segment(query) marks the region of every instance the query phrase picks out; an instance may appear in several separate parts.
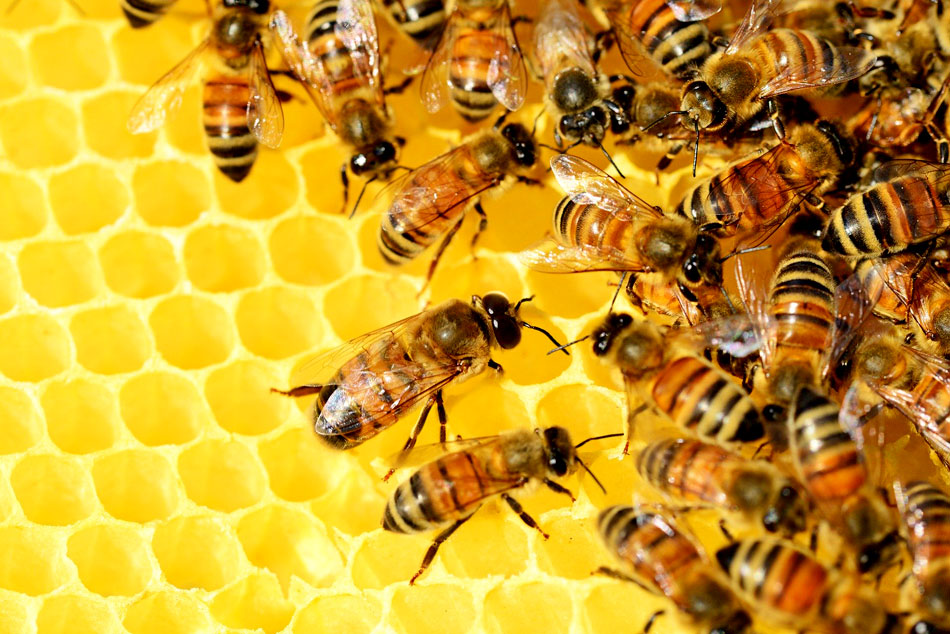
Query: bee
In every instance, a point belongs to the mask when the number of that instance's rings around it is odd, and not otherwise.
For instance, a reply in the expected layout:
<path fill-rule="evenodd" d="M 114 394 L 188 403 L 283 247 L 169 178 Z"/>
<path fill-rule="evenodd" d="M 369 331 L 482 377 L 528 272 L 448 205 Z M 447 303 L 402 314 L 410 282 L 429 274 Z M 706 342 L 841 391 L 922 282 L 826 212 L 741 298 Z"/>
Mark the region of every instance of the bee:
<path fill-rule="evenodd" d="M 323 0 L 314 7 L 307 20 L 307 44 L 303 47 L 285 12 L 276 11 L 269 26 L 276 35 L 283 58 L 337 136 L 353 151 L 347 165 L 354 176 L 367 177 L 366 184 L 378 180 L 387 181 L 397 168 L 398 148 L 402 140 L 391 135 L 392 115 L 386 104 L 380 69 L 378 35 L 371 4 L 366 0 Z M 347 207 L 349 183 L 346 163 L 340 171 L 344 194 L 343 209 Z"/>
<path fill-rule="evenodd" d="M 607 98 L 610 88 L 607 77 L 596 69 L 593 39 L 584 24 L 573 0 L 547 0 L 542 6 L 535 29 L 535 57 L 538 61 L 546 89 L 545 103 L 557 123 L 555 136 L 558 146 L 562 145 L 561 137 L 571 143 L 578 142 L 600 148 L 613 119 L 623 115 L 619 106 Z"/>
<path fill-rule="evenodd" d="M 895 487 L 897 501 L 906 533 L 908 546 L 913 559 L 912 571 L 917 593 L 916 605 L 923 612 L 926 619 L 945 627 L 950 627 L 950 496 L 932 484 L 922 481 L 916 481 L 903 485 L 896 482 Z M 915 630 L 922 633 L 935 630 L 922 628 Z"/>
<path fill-rule="evenodd" d="M 446 19 L 446 10 L 444 0 L 380 0 L 381 4 L 400 30 L 407 35 L 421 47 L 426 50 L 430 50 L 435 46 L 438 36 L 444 27 Z"/>
<path fill-rule="evenodd" d="M 248 175 L 256 159 L 258 142 L 273 149 L 279 145 L 283 130 L 283 117 L 281 105 L 267 68 L 262 40 L 262 32 L 269 9 L 268 0 L 225 0 L 211 9 L 212 31 L 188 56 L 154 84 L 134 106 L 127 123 L 128 130 L 135 134 L 151 132 L 162 125 L 168 113 L 180 105 L 183 93 L 205 60 L 213 62 L 213 70 L 205 74 L 203 93 L 204 129 L 209 148 L 220 171 L 233 181 L 240 182 Z"/>
<path fill-rule="evenodd" d="M 756 614 L 769 621 L 795 628 L 821 631 L 836 634 L 875 634 L 896 633 L 898 624 L 896 617 L 885 610 L 877 593 L 861 584 L 859 579 L 846 574 L 834 574 L 826 568 L 813 556 L 789 542 L 773 538 L 751 538 L 734 542 L 717 551 L 716 558 L 720 566 L 728 575 L 733 588 L 745 603 L 756 608 Z"/>
<path fill-rule="evenodd" d="M 618 367 L 626 385 L 629 403 L 636 401 L 644 404 L 639 411 L 650 408 L 682 429 L 693 432 L 700 438 L 730 448 L 742 443 L 763 439 L 765 431 L 759 411 L 747 393 L 724 373 L 700 357 L 672 349 L 661 328 L 647 321 L 635 322 L 629 314 L 611 313 L 592 333 L 594 355 Z M 634 410 L 629 417 L 631 427 L 638 410 Z M 716 326 L 729 331 L 728 326 Z"/>
<path fill-rule="evenodd" d="M 546 540 L 549 536 L 509 493 L 531 484 L 542 483 L 555 492 L 574 498 L 570 491 L 552 479 L 574 474 L 579 466 L 586 470 L 603 490 L 602 485 L 578 456 L 576 450 L 588 441 L 610 436 L 592 438 L 574 446 L 567 430 L 561 427 L 550 427 L 543 429 L 510 431 L 494 436 L 433 445 L 433 449 L 443 451 L 443 445 L 451 451 L 417 469 L 409 478 L 398 485 L 388 502 L 382 521 L 382 528 L 391 532 L 409 534 L 443 528 L 426 553 L 419 569 L 410 580 L 410 586 L 428 568 L 441 545 L 490 498 L 500 496 L 527 526 L 540 532 Z M 417 458 L 425 454 L 422 447 Z"/>
<path fill-rule="evenodd" d="M 875 54 L 860 48 L 838 46 L 807 31 L 796 29 L 769 29 L 770 23 L 780 10 L 781 3 L 776 0 L 755 0 L 724 50 L 710 55 L 699 70 L 698 76 L 684 85 L 679 115 L 685 128 L 696 131 L 716 132 L 746 120 L 765 108 L 771 117 L 776 134 L 781 140 L 785 135 L 775 98 L 786 93 L 803 89 L 832 87 L 860 76 L 869 71 L 878 62 Z"/>
<path fill-rule="evenodd" d="M 458 0 L 443 29 L 438 43 L 424 70 L 421 85 L 423 102 L 428 112 L 436 112 L 442 108 L 448 96 L 459 115 L 469 122 L 478 122 L 490 116 L 498 102 L 509 110 L 517 110 L 523 103 L 527 87 L 527 74 L 522 55 L 514 33 L 508 0 Z"/>
<path fill-rule="evenodd" d="M 688 301 L 697 302 L 694 290 L 706 285 L 722 289 L 722 260 L 719 243 L 714 236 L 700 231 L 684 217 L 664 214 L 660 208 L 651 206 L 604 172 L 583 159 L 562 154 L 551 159 L 551 168 L 567 195 L 558 205 L 554 214 L 554 234 L 535 248 L 520 254 L 524 263 L 537 270 L 556 273 L 607 270 L 629 275 L 654 273 L 666 283 L 676 286 Z"/>
<path fill-rule="evenodd" d="M 135 29 L 143 28 L 153 24 L 163 17 L 175 3 L 178 0 L 120 0 L 120 7 L 130 26 Z"/>
<path fill-rule="evenodd" d="M 613 506 L 602 510 L 598 517 L 598 529 L 608 550 L 633 574 L 601 568 L 598 572 L 635 583 L 648 592 L 669 598 L 691 625 L 713 634 L 740 634 L 751 629 L 751 620 L 717 569 L 708 562 L 695 543 L 675 526 L 672 521 L 658 512 L 630 506 Z M 642 630 L 647 633 L 662 611 L 654 614 Z"/>
<path fill-rule="evenodd" d="M 799 390 L 789 417 L 790 434 L 793 458 L 800 477 L 811 497 L 819 506 L 824 516 L 838 526 L 849 547 L 855 550 L 858 569 L 862 572 L 882 571 L 899 557 L 899 538 L 894 521 L 885 502 L 871 483 L 859 444 L 854 437 L 857 422 L 848 421 L 837 404 L 811 387 L 805 386 Z"/>
<path fill-rule="evenodd" d="M 868 101 L 867 105 L 849 119 L 848 126 L 854 136 L 873 147 L 886 149 L 910 147 L 925 131 L 936 144 L 939 160 L 943 163 L 950 162 L 950 144 L 941 128 L 934 121 L 945 94 L 950 74 L 940 88 L 931 96 L 924 90 L 915 86 L 901 87 L 888 85 L 874 91 L 876 98 Z"/>
<path fill-rule="evenodd" d="M 925 161 L 902 161 L 892 161 L 879 169 L 879 175 L 884 181 L 850 197 L 842 206 L 832 211 L 822 240 L 822 248 L 826 251 L 852 257 L 868 257 L 900 252 L 912 245 L 928 241 L 945 233 L 950 226 L 950 165 L 932 163 Z"/>
<path fill-rule="evenodd" d="M 390 427 L 417 404 L 425 402 L 421 414 L 406 443 L 404 452 L 413 447 L 433 405 L 438 408 L 441 441 L 445 440 L 446 415 L 442 401 L 442 389 L 454 383 L 460 383 L 482 373 L 489 367 L 500 372 L 501 366 L 489 357 L 493 348 L 510 349 L 520 344 L 522 328 L 538 330 L 558 345 L 552 336 L 541 328 L 525 323 L 518 314 L 524 299 L 512 306 L 504 294 L 493 292 L 482 297 L 473 296 L 470 304 L 452 299 L 398 322 L 356 338 L 337 349 L 316 356 L 302 365 L 292 376 L 293 389 L 274 392 L 293 397 L 317 394 L 311 416 L 317 436 L 332 448 L 343 450 L 359 445 Z"/>
<path fill-rule="evenodd" d="M 830 121 L 819 121 L 815 125 L 807 124 L 796 126 L 787 138 L 767 151 L 737 162 L 688 190 L 677 207 L 675 213 L 689 219 L 702 230 L 730 236 L 740 232 L 762 232 L 785 220 L 806 200 L 819 207 L 823 205 L 818 196 L 830 187 L 840 173 L 854 162 L 854 145 Z"/>
<path fill-rule="evenodd" d="M 412 260 L 438 240 L 442 240 L 430 265 L 427 280 L 431 278 L 442 254 L 460 227 L 466 211 L 471 205 L 482 219 L 478 232 L 472 242 L 473 246 L 486 225 L 486 217 L 479 201 L 482 195 L 499 192 L 514 181 L 534 183 L 521 174 L 536 164 L 537 147 L 529 131 L 521 124 L 508 124 L 501 127 L 503 116 L 492 129 L 477 133 L 461 145 L 412 171 L 393 184 L 396 191 L 391 204 L 382 219 L 378 235 L 378 248 L 385 261 L 395 265 L 404 264 Z"/>
<path fill-rule="evenodd" d="M 637 460 L 637 469 L 641 476 L 655 488 L 664 493 L 687 502 L 700 502 L 741 514 L 750 520 L 761 524 L 767 531 L 794 534 L 805 530 L 807 505 L 797 486 L 770 463 L 750 460 L 717 446 L 693 439 L 671 438 L 652 442 L 640 451 Z"/>

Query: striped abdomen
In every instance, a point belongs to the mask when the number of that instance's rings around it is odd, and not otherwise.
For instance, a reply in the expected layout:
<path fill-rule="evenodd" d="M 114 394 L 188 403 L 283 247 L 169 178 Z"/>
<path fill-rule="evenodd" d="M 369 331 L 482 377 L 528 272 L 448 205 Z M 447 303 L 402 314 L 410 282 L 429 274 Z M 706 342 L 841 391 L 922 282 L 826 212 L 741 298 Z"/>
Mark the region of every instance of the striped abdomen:
<path fill-rule="evenodd" d="M 936 187 L 933 180 L 924 176 L 911 176 L 876 185 L 864 193 L 853 196 L 842 206 L 832 213 L 821 246 L 827 251 L 850 256 L 877 255 L 898 252 L 910 245 L 930 239 L 950 229 L 950 190 Z"/>
<path fill-rule="evenodd" d="M 332 95 L 329 101 L 339 103 L 355 97 L 361 96 L 366 84 L 356 71 L 350 51 L 335 33 L 338 7 L 337 0 L 323 0 L 314 7 L 307 19 L 306 32 L 307 45 L 313 55 L 323 63 L 331 87 Z"/>
<path fill-rule="evenodd" d="M 753 54 L 764 66 L 764 76 L 766 80 L 780 76 L 790 84 L 813 85 L 817 84 L 830 85 L 840 82 L 837 78 L 842 76 L 852 64 L 857 63 L 847 59 L 841 55 L 835 45 L 826 39 L 804 30 L 794 29 L 774 29 L 755 39 L 750 45 Z"/>
<path fill-rule="evenodd" d="M 680 22 L 665 0 L 642 0 L 631 3 L 629 12 L 625 12 L 623 19 L 632 34 L 637 37 L 654 61 L 671 75 L 682 78 L 691 70 L 700 66 L 712 52 L 707 25 L 703 21 L 689 22 Z"/>
<path fill-rule="evenodd" d="M 856 266 L 855 270 L 868 297 L 878 297 L 873 310 L 878 316 L 901 323 L 907 319 L 908 304 L 913 294 L 914 274 L 922 258 L 914 254 L 899 254 L 885 259 L 868 259 L 860 261 Z"/>
<path fill-rule="evenodd" d="M 120 0 L 120 5 L 123 12 L 129 23 L 132 28 L 142 28 L 150 25 L 157 21 L 166 14 L 169 9 L 177 0 Z"/>
<path fill-rule="evenodd" d="M 764 437 L 764 429 L 759 412 L 750 397 L 723 373 L 701 359 L 691 356 L 682 356 L 668 363 L 650 380 L 647 391 L 650 398 L 659 410 L 680 427 L 692 431 L 702 438 L 721 444 L 755 441 Z"/>
<path fill-rule="evenodd" d="M 393 18 L 401 30 L 416 41 L 421 47 L 430 48 L 436 43 L 436 36 L 442 29 L 446 19 L 444 0 L 383 0 L 382 4 Z"/>
<path fill-rule="evenodd" d="M 717 552 L 716 557 L 720 565 L 727 573 L 733 585 L 749 602 L 778 613 L 786 619 L 793 620 L 810 618 L 818 612 L 825 594 L 828 574 L 826 569 L 818 562 L 789 544 L 775 539 L 745 539 L 728 545 Z"/>
<path fill-rule="evenodd" d="M 222 173 L 235 182 L 240 182 L 249 174 L 257 155 L 257 140 L 248 127 L 247 110 L 249 99 L 249 89 L 247 79 L 242 76 L 222 76 L 207 79 L 204 84 L 203 103 L 203 123 L 209 148 L 214 157 L 215 164 Z"/>
<path fill-rule="evenodd" d="M 839 421 L 839 405 L 810 388 L 805 387 L 800 390 L 791 423 L 794 452 L 804 482 L 810 494 L 817 502 L 840 502 L 859 492 L 867 480 L 868 474 L 860 456 L 859 449 L 849 433 Z"/>
<path fill-rule="evenodd" d="M 450 97 L 457 112 L 466 120 L 474 122 L 482 120 L 489 116 L 498 103 L 488 82 L 490 68 L 493 56 L 500 50 L 506 50 L 510 47 L 503 34 L 498 32 L 495 25 L 504 18 L 504 9 L 497 9 L 487 14 L 482 10 L 473 11 L 463 23 L 452 46 L 448 75 Z"/>
<path fill-rule="evenodd" d="M 559 201 L 554 213 L 554 233 L 559 242 L 567 246 L 579 246 L 594 249 L 601 253 L 608 254 L 612 252 L 626 253 L 634 243 L 634 223 L 613 220 L 623 214 L 606 218 L 604 212 L 594 205 L 573 202 L 569 196 Z"/>
<path fill-rule="evenodd" d="M 637 460 L 637 468 L 641 476 L 657 489 L 686 501 L 701 501 L 729 509 L 734 506 L 730 500 L 730 495 L 726 488 L 730 470 L 735 468 L 741 459 L 717 446 L 696 440 L 678 439 L 667 439 L 650 443 L 640 453 Z"/>
<path fill-rule="evenodd" d="M 907 527 L 907 537 L 909 548 L 914 560 L 914 573 L 920 578 L 926 578 L 929 572 L 938 568 L 946 568 L 950 573 L 950 496 L 928 482 L 917 481 L 908 484 L 904 490 L 904 498 L 902 506 L 903 519 Z"/>

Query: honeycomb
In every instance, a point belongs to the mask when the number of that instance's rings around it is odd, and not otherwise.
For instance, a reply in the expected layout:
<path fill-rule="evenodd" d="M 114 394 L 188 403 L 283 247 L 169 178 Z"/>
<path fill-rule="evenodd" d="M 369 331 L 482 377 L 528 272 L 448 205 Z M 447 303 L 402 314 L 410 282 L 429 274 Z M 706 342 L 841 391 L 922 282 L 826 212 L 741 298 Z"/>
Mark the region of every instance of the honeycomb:
<path fill-rule="evenodd" d="M 546 489 L 523 499 L 552 539 L 545 541 L 506 509 L 490 503 L 448 541 L 419 586 L 408 586 L 431 537 L 387 534 L 379 526 L 390 485 L 378 477 L 409 431 L 410 421 L 350 452 L 337 454 L 312 438 L 305 405 L 268 393 L 271 386 L 286 387 L 292 371 L 308 355 L 421 310 L 426 303 L 499 289 L 510 297 L 537 296 L 522 314 L 561 340 L 577 337 L 601 317 L 612 294 L 609 275 L 549 276 L 523 270 L 512 255 L 544 234 L 559 191 L 520 186 L 486 205 L 491 224 L 474 260 L 467 243 L 475 224 L 470 218 L 421 299 L 426 259 L 395 272 L 381 260 L 374 241 L 382 201 L 370 187 L 367 209 L 351 221 L 342 215 L 338 168 L 346 156 L 310 105 L 298 98 L 285 104 L 286 134 L 279 152 L 263 149 L 249 178 L 238 186 L 217 172 L 203 142 L 197 84 L 161 131 L 136 137 L 126 133 L 125 119 L 137 97 L 204 37 L 203 4 L 184 1 L 153 28 L 133 31 L 122 18 L 116 0 L 78 0 L 83 13 L 62 0 L 25 0 L 0 18 L 0 241 L 0 632 L 15 634 L 262 632 L 598 632 L 638 630 L 653 611 L 670 606 L 631 585 L 590 574 L 607 561 L 592 522 L 603 505 L 629 502 L 635 471 L 612 444 L 590 455 L 592 467 L 608 489 L 605 497 L 587 477 L 569 483 L 579 498 L 573 506 Z M 451 434 L 480 436 L 527 425 L 565 425 L 576 438 L 619 431 L 625 406 L 617 378 L 580 346 L 571 357 L 545 355 L 549 342 L 528 332 L 521 346 L 496 356 L 506 369 L 502 377 L 483 376 L 445 393 Z M 427 116 L 412 89 L 393 99 L 399 133 L 410 139 L 401 161 L 416 166 L 460 140 L 458 121 L 450 113 Z M 653 192 L 652 157 L 620 158 L 632 182 Z M 659 619 L 653 632 L 681 631 L 673 619 Z M 674 189 L 686 176 L 682 170 L 663 178 Z M 431 423 L 421 442 L 434 442 L 437 426 Z M 530 122 L 537 107 L 516 117 Z"/>

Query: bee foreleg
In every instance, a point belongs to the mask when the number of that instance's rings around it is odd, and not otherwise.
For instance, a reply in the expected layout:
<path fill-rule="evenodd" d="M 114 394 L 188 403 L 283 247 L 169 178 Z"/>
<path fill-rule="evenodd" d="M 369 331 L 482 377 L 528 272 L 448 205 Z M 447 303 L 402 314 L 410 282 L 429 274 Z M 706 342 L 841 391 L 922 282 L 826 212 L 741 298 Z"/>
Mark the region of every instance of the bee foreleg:
<path fill-rule="evenodd" d="M 499 373 L 503 373 L 503 367 L 498 363 L 490 358 L 487 364 L 489 368 L 495 370 Z"/>
<path fill-rule="evenodd" d="M 425 285 L 423 287 L 423 291 L 433 276 L 439 261 L 456 233 L 457 233 L 461 226 L 464 214 L 460 219 L 448 232 L 435 253 L 431 262 L 427 273 Z"/>
<path fill-rule="evenodd" d="M 422 409 L 420 416 L 413 428 L 407 440 L 399 454 L 394 464 L 383 478 L 384 483 L 394 474 L 396 469 L 400 467 L 407 455 L 414 447 L 434 403 L 442 401 L 440 392 L 438 392 L 429 397 Z M 445 431 L 443 426 L 440 435 L 440 442 L 445 443 Z M 439 394 L 438 399 L 435 394 Z"/>
<path fill-rule="evenodd" d="M 767 112 L 772 124 L 774 130 L 777 137 L 780 141 L 784 142 L 785 138 L 785 129 L 784 124 L 781 120 L 780 113 L 777 102 L 773 99 L 770 99 L 766 101 Z"/>
<path fill-rule="evenodd" d="M 665 610 L 659 610 L 652 615 L 648 620 L 644 626 L 643 631 L 644 634 L 648 634 L 654 624 L 656 619 L 661 615 L 665 614 Z"/>
<path fill-rule="evenodd" d="M 433 396 L 435 399 L 440 426 L 440 443 L 445 444 L 446 442 L 446 434 L 447 416 L 444 405 L 442 395 L 442 391 L 438 390 Z"/>
<path fill-rule="evenodd" d="M 505 501 L 526 525 L 539 531 L 545 540 L 549 539 L 549 535 L 541 529 L 537 523 L 523 508 L 516 500 L 506 493 L 501 495 Z"/>
<path fill-rule="evenodd" d="M 488 224 L 487 217 L 479 199 L 473 206 L 473 210 L 478 214 L 480 218 L 478 227 L 472 238 L 470 246 L 473 255 L 473 259 L 476 258 L 475 251 L 476 246 L 479 239 L 482 234 L 486 229 Z"/>
<path fill-rule="evenodd" d="M 635 418 L 648 409 L 647 404 L 641 404 L 636 409 L 629 412 L 627 420 L 628 424 L 627 439 L 624 446 L 622 455 L 626 456 L 628 453 L 630 442 L 633 436 Z"/>
<path fill-rule="evenodd" d="M 572 493 L 566 488 L 556 482 L 546 478 L 543 482 L 549 489 L 557 493 L 567 495 L 571 500 L 573 504 L 576 500 Z"/>
<path fill-rule="evenodd" d="M 686 145 L 686 141 L 680 141 L 673 145 L 658 162 L 656 166 L 656 181 L 658 185 L 660 181 L 659 176 L 660 172 L 665 171 Z"/>
<path fill-rule="evenodd" d="M 347 210 L 349 191 L 349 181 L 345 162 L 341 167 L 340 175 L 343 188 L 343 202 L 341 214 L 345 214 Z"/>
<path fill-rule="evenodd" d="M 656 592 L 645 585 L 635 578 L 625 573 L 602 565 L 591 574 L 600 575 L 623 581 L 632 583 L 644 590 L 652 594 L 656 594 Z"/>
<path fill-rule="evenodd" d="M 433 560 L 440 546 L 464 523 L 472 516 L 470 515 L 458 520 L 438 535 L 436 537 L 428 549 L 418 570 L 409 581 L 409 585 L 414 585 L 417 578 L 426 570 Z"/>
<path fill-rule="evenodd" d="M 271 388 L 270 391 L 274 393 L 289 397 L 300 397 L 318 393 L 323 389 L 323 385 L 311 384 L 313 385 L 308 385 L 298 386 L 286 391 L 280 390 L 276 388 Z"/>

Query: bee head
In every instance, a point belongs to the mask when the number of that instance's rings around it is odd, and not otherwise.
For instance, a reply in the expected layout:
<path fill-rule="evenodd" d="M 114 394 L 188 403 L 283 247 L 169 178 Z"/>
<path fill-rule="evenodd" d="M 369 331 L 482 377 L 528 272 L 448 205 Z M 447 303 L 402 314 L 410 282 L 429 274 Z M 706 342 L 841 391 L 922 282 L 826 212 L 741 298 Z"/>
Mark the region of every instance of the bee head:
<path fill-rule="evenodd" d="M 231 56 L 240 56 L 248 52 L 257 40 L 259 28 L 251 15 L 245 11 L 231 11 L 222 16 L 216 23 L 214 29 L 214 40 L 224 48 L 234 51 Z"/>
<path fill-rule="evenodd" d="M 491 330 L 495 340 L 502 349 L 512 349 L 521 342 L 521 323 L 517 316 L 516 310 L 505 295 L 499 292 L 493 292 L 485 295 L 479 299 L 481 306 L 488 318 Z"/>
<path fill-rule="evenodd" d="M 707 83 L 701 80 L 696 80 L 691 82 L 685 87 L 681 102 L 681 109 L 687 113 L 686 117 L 682 119 L 683 125 L 688 129 L 692 130 L 696 127 L 703 129 L 711 128 L 716 129 L 725 124 L 728 116 L 728 109 L 722 101 L 710 87 Z"/>
<path fill-rule="evenodd" d="M 715 237 L 704 232 L 700 232 L 697 237 L 694 248 L 682 266 L 682 271 L 685 281 L 692 286 L 703 282 L 719 287 L 722 283 L 722 261 L 720 245 Z"/>
<path fill-rule="evenodd" d="M 562 135 L 572 141 L 579 140 L 588 145 L 598 148 L 602 143 L 608 127 L 608 115 L 604 108 L 599 105 L 595 105 L 581 112 L 562 116 L 559 123 L 559 129 Z"/>
<path fill-rule="evenodd" d="M 781 532 L 789 534 L 795 534 L 805 529 L 807 511 L 804 498 L 799 493 L 798 489 L 791 485 L 786 485 L 782 487 L 763 517 L 763 526 L 770 532 Z"/>
<path fill-rule="evenodd" d="M 597 98 L 598 92 L 593 78 L 580 69 L 575 67 L 557 74 L 551 94 L 551 98 L 557 108 L 563 111 L 571 113 L 580 111 L 591 105 Z"/>
<path fill-rule="evenodd" d="M 602 324 L 595 329 L 592 335 L 594 342 L 593 351 L 596 356 L 604 356 L 611 348 L 618 335 L 631 325 L 632 321 L 632 317 L 628 314 L 622 313 L 610 313 Z"/>
<path fill-rule="evenodd" d="M 512 146 L 514 159 L 518 165 L 525 167 L 530 167 L 535 164 L 537 157 L 537 150 L 534 139 L 529 131 L 522 124 L 507 124 L 501 130 L 502 136 L 508 140 Z"/>
<path fill-rule="evenodd" d="M 352 155 L 350 162 L 350 168 L 353 174 L 359 176 L 386 171 L 386 166 L 390 165 L 396 161 L 397 155 L 397 151 L 395 145 L 389 141 L 382 140 L 367 148 Z"/>
<path fill-rule="evenodd" d="M 569 434 L 567 430 L 561 427 L 550 427 L 543 430 L 544 446 L 547 469 L 554 475 L 559 477 L 573 472 L 577 466 L 577 455 Z"/>

